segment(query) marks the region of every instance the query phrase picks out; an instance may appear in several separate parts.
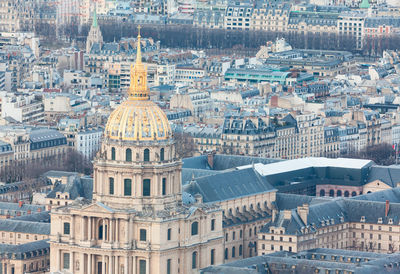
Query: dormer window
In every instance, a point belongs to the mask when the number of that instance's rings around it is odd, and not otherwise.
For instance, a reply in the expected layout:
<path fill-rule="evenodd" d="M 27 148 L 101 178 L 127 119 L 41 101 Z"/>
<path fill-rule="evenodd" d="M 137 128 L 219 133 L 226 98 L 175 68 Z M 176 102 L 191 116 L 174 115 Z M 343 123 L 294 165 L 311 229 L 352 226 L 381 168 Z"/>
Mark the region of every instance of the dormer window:
<path fill-rule="evenodd" d="M 393 224 L 393 219 L 391 217 L 388 221 L 388 224 Z"/>
<path fill-rule="evenodd" d="M 365 216 L 362 216 L 360 222 L 365 222 Z"/>
<path fill-rule="evenodd" d="M 381 217 L 379 218 L 378 219 L 378 223 L 380 223 L 380 225 L 383 221 Z"/>

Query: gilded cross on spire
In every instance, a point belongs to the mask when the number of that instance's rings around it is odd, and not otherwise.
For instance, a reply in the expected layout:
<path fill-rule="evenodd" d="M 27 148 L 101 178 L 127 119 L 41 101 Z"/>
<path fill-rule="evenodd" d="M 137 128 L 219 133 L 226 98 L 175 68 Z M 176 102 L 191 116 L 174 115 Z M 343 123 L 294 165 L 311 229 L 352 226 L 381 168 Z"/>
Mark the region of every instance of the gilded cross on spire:
<path fill-rule="evenodd" d="M 131 65 L 131 79 L 130 86 L 128 91 L 128 95 L 130 100 L 149 100 L 149 92 L 147 86 L 147 70 L 142 62 L 141 49 L 141 39 L 140 30 L 141 28 L 139 24 L 138 28 L 137 47 L 137 53 L 135 66 Z"/>

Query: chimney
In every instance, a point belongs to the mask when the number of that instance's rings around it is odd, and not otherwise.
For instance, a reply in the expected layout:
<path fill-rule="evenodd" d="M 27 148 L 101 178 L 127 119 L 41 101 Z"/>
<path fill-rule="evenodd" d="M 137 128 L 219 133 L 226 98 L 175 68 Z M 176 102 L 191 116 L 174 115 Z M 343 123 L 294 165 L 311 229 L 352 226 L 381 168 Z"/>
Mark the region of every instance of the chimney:
<path fill-rule="evenodd" d="M 22 208 L 23 204 L 24 204 L 23 201 L 19 201 L 18 204 L 19 208 Z"/>
<path fill-rule="evenodd" d="M 385 211 L 385 217 L 389 216 L 388 215 L 390 205 L 389 200 L 386 200 Z"/>
<path fill-rule="evenodd" d="M 19 211 L 17 211 L 17 216 L 21 216 L 21 212 Z"/>
<path fill-rule="evenodd" d="M 43 210 L 39 207 L 37 210 L 38 213 L 39 211 L 39 213 Z"/>
<path fill-rule="evenodd" d="M 203 198 L 201 194 L 195 194 L 194 197 L 196 201 L 196 203 L 203 203 Z"/>
<path fill-rule="evenodd" d="M 27 210 L 27 214 L 30 215 L 31 214 L 31 210 Z"/>
<path fill-rule="evenodd" d="M 309 211 L 309 205 L 307 204 L 303 204 L 303 206 L 298 206 L 297 208 L 297 212 L 301 219 L 304 223 L 306 226 L 307 224 L 307 218 Z"/>
<path fill-rule="evenodd" d="M 212 170 L 214 167 L 214 157 L 215 153 L 213 150 L 212 152 L 208 152 L 207 157 L 208 164 Z"/>

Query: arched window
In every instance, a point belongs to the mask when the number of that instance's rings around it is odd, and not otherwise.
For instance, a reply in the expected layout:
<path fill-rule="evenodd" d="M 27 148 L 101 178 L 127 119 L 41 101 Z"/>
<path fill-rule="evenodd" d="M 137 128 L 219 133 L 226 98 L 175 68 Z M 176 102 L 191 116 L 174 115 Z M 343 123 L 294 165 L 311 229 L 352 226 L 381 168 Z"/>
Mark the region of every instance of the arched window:
<path fill-rule="evenodd" d="M 124 159 L 128 162 L 131 162 L 132 160 L 132 152 L 130 148 L 129 148 L 127 149 L 126 150 L 126 159 Z"/>
<path fill-rule="evenodd" d="M 232 247 L 232 258 L 236 257 L 235 256 L 235 247 Z"/>
<path fill-rule="evenodd" d="M 143 182 L 143 188 L 142 192 L 143 196 L 150 196 L 151 190 L 151 183 L 150 179 L 144 179 Z"/>
<path fill-rule="evenodd" d="M 144 151 L 144 161 L 146 162 L 150 161 L 150 153 L 149 149 L 146 148 Z"/>
<path fill-rule="evenodd" d="M 322 189 L 320 191 L 320 197 L 324 197 L 325 195 L 325 191 L 326 190 Z"/>
<path fill-rule="evenodd" d="M 334 191 L 332 188 L 329 192 L 329 196 L 332 197 L 334 197 Z"/>
<path fill-rule="evenodd" d="M 164 148 L 161 148 L 160 153 L 160 161 L 164 161 Z"/>
<path fill-rule="evenodd" d="M 210 257 L 211 261 L 210 259 L 211 263 L 209 264 L 214 265 L 215 263 L 215 249 L 212 249 L 211 252 L 211 259 Z"/>
<path fill-rule="evenodd" d="M 115 160 L 116 156 L 115 148 L 113 146 L 111 149 L 111 160 Z"/>
<path fill-rule="evenodd" d="M 242 245 L 240 245 L 239 248 L 239 256 L 242 256 Z"/>
<path fill-rule="evenodd" d="M 337 197 L 341 197 L 342 196 L 342 192 L 343 191 L 339 190 L 337 192 Z"/>
<path fill-rule="evenodd" d="M 349 191 L 345 191 L 344 193 L 344 197 L 349 197 Z"/>
<path fill-rule="evenodd" d="M 198 222 L 196 221 L 197 222 L 193 222 L 191 225 L 191 235 L 198 235 Z"/>
<path fill-rule="evenodd" d="M 103 239 L 103 225 L 100 225 L 98 228 L 98 239 L 101 240 Z"/>
<path fill-rule="evenodd" d="M 228 248 L 225 248 L 225 252 L 224 257 L 226 261 L 228 258 Z"/>
<path fill-rule="evenodd" d="M 354 190 L 351 194 L 352 198 L 353 197 L 357 195 L 355 191 Z"/>
<path fill-rule="evenodd" d="M 197 267 L 197 253 L 196 251 L 192 253 L 192 269 L 196 269 Z"/>

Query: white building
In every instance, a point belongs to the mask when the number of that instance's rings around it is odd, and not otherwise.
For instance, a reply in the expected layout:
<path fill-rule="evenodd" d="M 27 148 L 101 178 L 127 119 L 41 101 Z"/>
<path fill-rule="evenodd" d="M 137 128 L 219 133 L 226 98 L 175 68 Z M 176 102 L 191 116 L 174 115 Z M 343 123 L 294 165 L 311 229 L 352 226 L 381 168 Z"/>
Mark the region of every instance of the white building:
<path fill-rule="evenodd" d="M 88 159 L 92 159 L 95 154 L 99 149 L 100 148 L 101 140 L 103 132 L 103 129 L 89 129 L 87 130 L 81 131 L 76 134 L 75 147 L 77 151 L 81 153 Z"/>
<path fill-rule="evenodd" d="M 27 123 L 44 122 L 44 108 L 43 103 L 40 98 L 33 94 L 16 95 L 12 93 L 4 93 L 0 94 L 2 103 L 1 110 L 1 118 L 10 117 L 21 123 Z"/>

